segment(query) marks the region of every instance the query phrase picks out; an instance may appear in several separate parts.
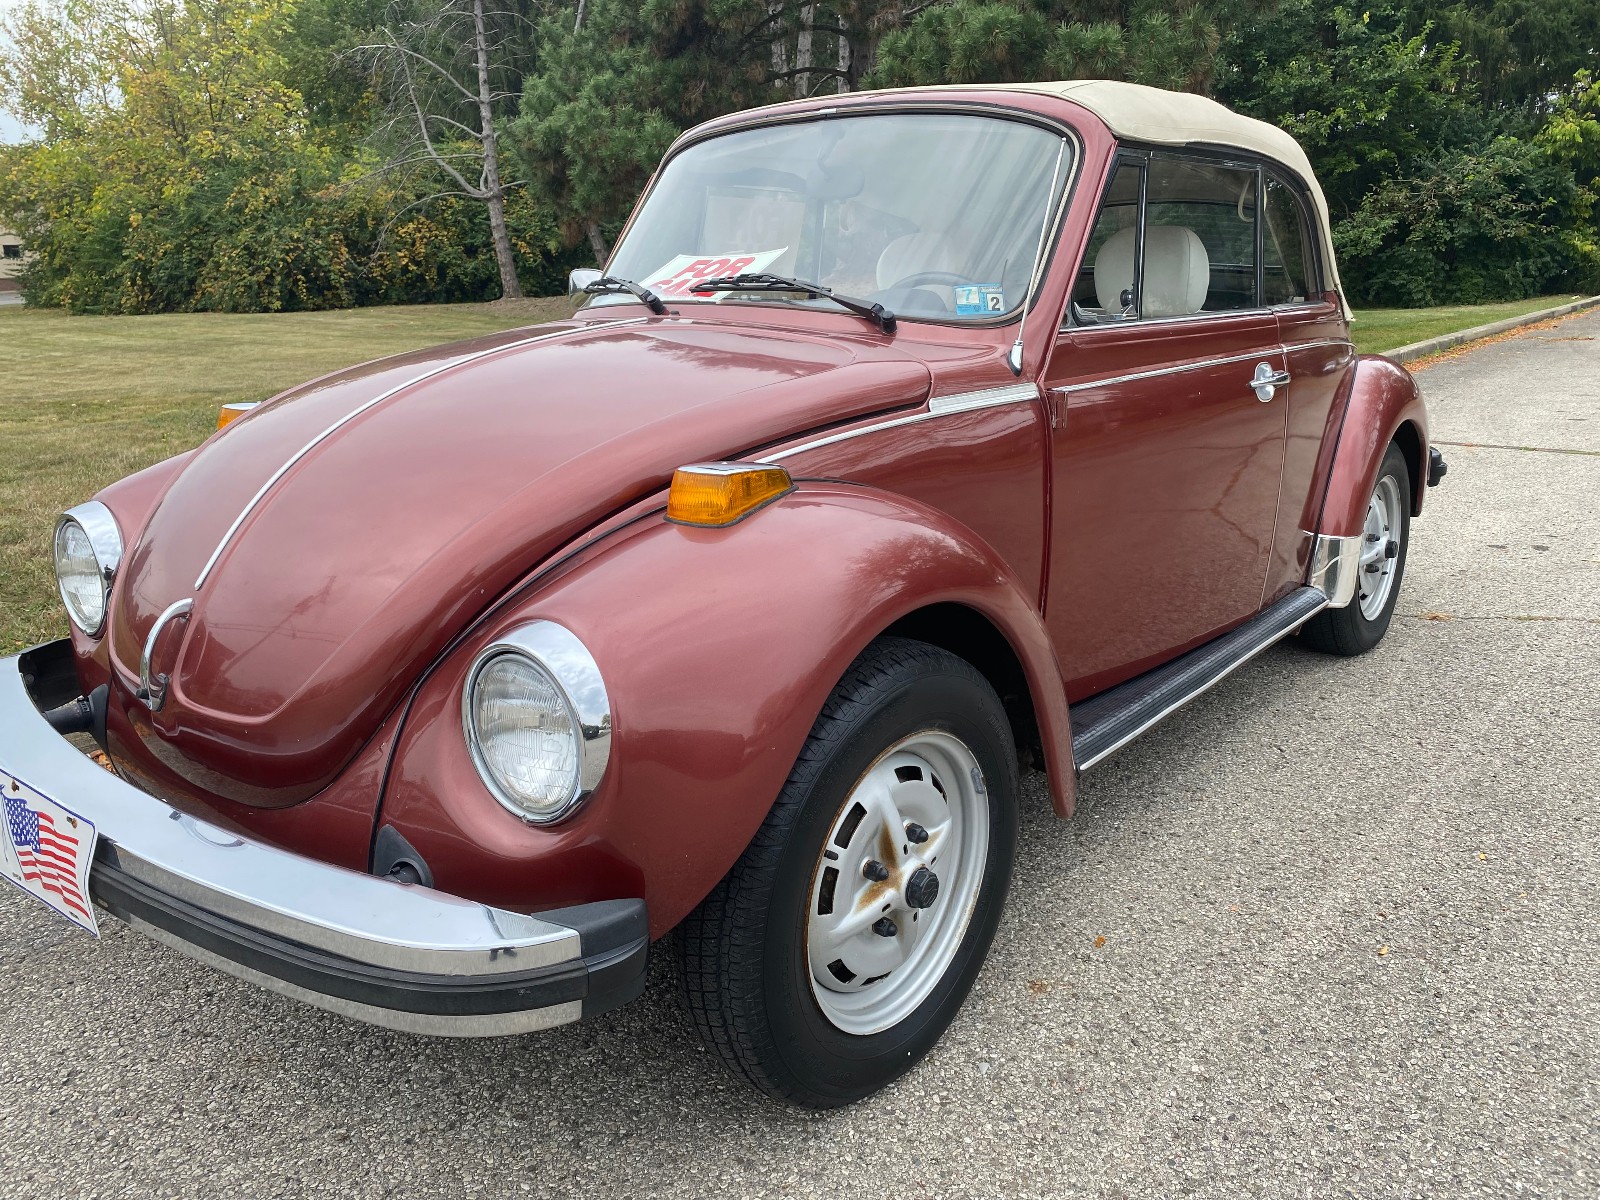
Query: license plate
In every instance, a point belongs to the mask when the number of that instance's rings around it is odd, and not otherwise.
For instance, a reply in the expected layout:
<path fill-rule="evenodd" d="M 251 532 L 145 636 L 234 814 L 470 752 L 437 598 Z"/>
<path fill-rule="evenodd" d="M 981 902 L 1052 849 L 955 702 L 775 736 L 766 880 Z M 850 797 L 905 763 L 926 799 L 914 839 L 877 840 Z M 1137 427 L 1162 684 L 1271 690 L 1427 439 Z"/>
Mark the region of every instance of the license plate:
<path fill-rule="evenodd" d="M 0 804 L 5 818 L 0 823 L 0 876 L 98 938 L 98 929 L 89 889 L 89 873 L 93 858 L 97 833 L 95 825 L 0 769 Z"/>

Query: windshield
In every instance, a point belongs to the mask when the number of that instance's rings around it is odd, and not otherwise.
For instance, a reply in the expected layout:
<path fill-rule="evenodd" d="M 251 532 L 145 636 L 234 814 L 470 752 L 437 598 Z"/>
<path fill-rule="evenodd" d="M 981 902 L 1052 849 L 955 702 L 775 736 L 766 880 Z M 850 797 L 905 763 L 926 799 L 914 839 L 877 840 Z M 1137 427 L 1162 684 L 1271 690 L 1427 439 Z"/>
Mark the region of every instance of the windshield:
<path fill-rule="evenodd" d="M 637 281 L 672 303 L 778 303 L 830 308 L 828 300 L 766 292 L 691 293 L 698 280 L 759 271 L 793 277 L 884 306 L 901 318 L 943 321 L 994 320 L 1020 311 L 1031 291 L 1046 221 L 1070 171 L 1070 150 L 1064 137 L 1024 122 L 970 115 L 882 113 L 757 128 L 715 137 L 686 149 L 666 165 L 609 266 L 608 274 Z M 628 302 L 630 298 L 605 296 L 593 303 Z"/>

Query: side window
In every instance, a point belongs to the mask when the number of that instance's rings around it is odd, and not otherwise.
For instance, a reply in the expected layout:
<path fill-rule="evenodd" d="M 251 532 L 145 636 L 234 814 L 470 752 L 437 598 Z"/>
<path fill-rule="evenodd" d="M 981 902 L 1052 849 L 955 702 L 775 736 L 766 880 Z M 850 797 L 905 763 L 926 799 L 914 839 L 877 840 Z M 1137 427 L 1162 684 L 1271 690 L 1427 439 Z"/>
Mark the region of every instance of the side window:
<path fill-rule="evenodd" d="M 1260 307 L 1259 252 L 1262 231 L 1258 202 L 1261 174 L 1255 167 L 1234 166 L 1157 152 L 1146 161 L 1125 161 L 1117 170 L 1103 200 L 1073 292 L 1072 316 L 1077 325 L 1117 323 L 1122 321 L 1250 310 Z"/>
<path fill-rule="evenodd" d="M 1147 190 L 1142 301 L 1146 317 L 1243 310 L 1256 308 L 1256 238 L 1258 173 L 1255 169 L 1219 165 L 1156 154 L 1151 160 Z"/>
<path fill-rule="evenodd" d="M 1305 303 L 1311 291 L 1313 257 L 1310 252 L 1307 223 L 1303 205 L 1292 189 L 1275 179 L 1269 179 L 1267 187 L 1266 220 L 1264 232 L 1263 259 L 1264 302 L 1269 305 Z"/>
<path fill-rule="evenodd" d="M 1136 268 L 1138 254 L 1139 214 L 1143 168 L 1142 162 L 1125 161 L 1118 167 L 1107 190 L 1090 238 L 1072 294 L 1072 311 L 1078 324 L 1105 324 L 1138 319 Z"/>

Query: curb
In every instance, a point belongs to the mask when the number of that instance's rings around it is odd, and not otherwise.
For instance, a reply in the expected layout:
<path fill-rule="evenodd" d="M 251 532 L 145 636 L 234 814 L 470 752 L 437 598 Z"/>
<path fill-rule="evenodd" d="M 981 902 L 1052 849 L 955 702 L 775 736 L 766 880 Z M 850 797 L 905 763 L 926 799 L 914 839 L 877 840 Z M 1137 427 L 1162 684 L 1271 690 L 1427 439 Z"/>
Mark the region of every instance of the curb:
<path fill-rule="evenodd" d="M 1437 354 L 1473 341 L 1494 336 L 1544 321 L 1569 315 L 1600 306 L 1600 295 L 1587 298 L 1539 311 L 1435 337 L 1383 352 L 1383 356 L 1400 363 L 1406 363 Z"/>

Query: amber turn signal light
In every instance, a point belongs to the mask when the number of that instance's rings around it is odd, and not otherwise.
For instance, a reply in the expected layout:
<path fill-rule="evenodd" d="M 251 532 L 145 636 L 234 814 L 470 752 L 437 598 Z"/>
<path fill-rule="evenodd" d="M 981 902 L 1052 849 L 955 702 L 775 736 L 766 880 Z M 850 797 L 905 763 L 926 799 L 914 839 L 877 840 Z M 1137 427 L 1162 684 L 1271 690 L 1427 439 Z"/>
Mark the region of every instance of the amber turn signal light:
<path fill-rule="evenodd" d="M 694 464 L 678 468 L 674 474 L 668 496 L 666 519 L 676 523 L 706 527 L 720 527 L 732 524 L 793 490 L 794 483 L 785 468 L 759 464 L 731 462 Z"/>
<path fill-rule="evenodd" d="M 250 411 L 255 407 L 257 402 L 241 402 L 225 404 L 221 407 L 218 417 L 217 426 L 219 430 Z"/>

